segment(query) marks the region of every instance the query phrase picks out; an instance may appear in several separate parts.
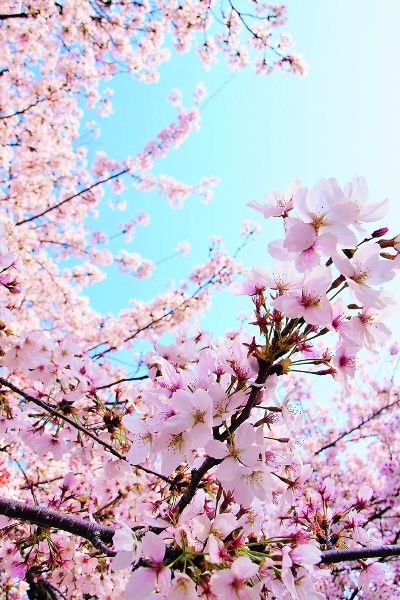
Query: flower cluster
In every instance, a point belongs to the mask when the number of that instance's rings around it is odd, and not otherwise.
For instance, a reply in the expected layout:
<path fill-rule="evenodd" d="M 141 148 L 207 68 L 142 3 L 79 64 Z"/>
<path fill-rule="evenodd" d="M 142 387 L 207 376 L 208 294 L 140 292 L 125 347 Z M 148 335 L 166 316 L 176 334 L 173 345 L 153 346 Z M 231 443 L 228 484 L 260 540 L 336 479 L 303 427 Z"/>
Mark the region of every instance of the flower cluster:
<path fill-rule="evenodd" d="M 378 384 L 370 374 L 377 350 L 391 335 L 383 320 L 395 309 L 394 300 L 381 286 L 393 278 L 398 267 L 399 237 L 386 238 L 386 226 L 368 233 L 365 226 L 386 215 L 387 201 L 369 205 L 366 181 L 356 177 L 342 190 L 335 180 L 322 180 L 309 192 L 293 179 L 286 192 L 271 190 L 262 204 L 249 204 L 266 218 L 283 218 L 284 238 L 268 245 L 276 266 L 254 266 L 242 282 L 234 281 L 242 269 L 216 236 L 211 241 L 209 259 L 194 267 L 184 283 L 171 282 L 151 300 L 133 300 L 115 317 L 94 311 L 81 289 L 106 277 L 102 267 L 113 264 L 139 280 L 152 275 L 155 264 L 134 250 L 116 249 L 109 242 L 120 236 L 130 243 L 138 225 L 149 225 L 149 216 L 142 210 L 109 233 L 90 228 L 102 205 L 127 210 L 126 179 L 139 190 L 160 192 L 177 209 L 192 193 L 209 202 L 218 178 L 208 176 L 191 185 L 155 170 L 157 163 L 198 129 L 207 91 L 201 83 L 195 88 L 191 105 L 185 107 L 178 89 L 168 95 L 177 116 L 131 156 L 116 161 L 102 151 L 94 154 L 81 145 L 83 105 L 105 118 L 112 113 L 112 90 L 102 84 L 122 70 L 145 82 L 157 81 L 159 66 L 170 57 L 170 41 L 182 53 L 196 43 L 200 59 L 207 68 L 222 55 L 233 70 L 252 63 L 258 73 L 270 74 L 276 69 L 304 75 L 304 60 L 293 52 L 292 37 L 282 30 L 286 22 L 286 6 L 266 3 L 209 2 L 205 0 L 140 2 L 71 0 L 23 3 L 5 0 L 0 15 L 1 78 L 0 231 L 0 599 L 13 600 L 35 597 L 110 600 L 117 597 L 147 599 L 294 600 L 372 596 L 392 600 L 400 586 L 400 573 L 395 562 L 390 570 L 369 558 L 336 570 L 328 568 L 344 549 L 367 551 L 398 544 L 399 457 L 400 447 L 399 392 L 394 379 L 400 349 L 394 344 L 389 348 L 391 372 Z M 210 306 L 211 289 L 230 285 L 232 293 L 250 296 L 255 309 L 251 334 L 241 329 L 216 340 L 198 329 L 198 318 Z M 344 417 L 339 424 L 328 406 L 317 407 L 303 372 L 336 377 L 345 391 L 334 400 Z M 261 227 L 248 219 L 241 230 L 246 242 Z M 115 355 L 118 350 L 133 351 L 134 371 Z M 356 370 L 362 347 L 375 354 Z M 85 127 L 88 137 L 100 135 L 95 121 Z M 190 244 L 180 241 L 174 253 L 188 254 Z M 177 340 L 169 345 L 158 337 L 173 332 Z M 357 370 L 366 387 L 356 389 Z M 345 440 L 362 448 L 352 453 Z M 145 351 L 134 344 L 145 341 Z"/>
<path fill-rule="evenodd" d="M 388 228 L 377 229 L 368 235 L 362 223 L 379 220 L 387 214 L 388 201 L 368 205 L 368 189 L 364 178 L 354 177 L 342 191 L 335 179 L 320 180 L 310 192 L 294 179 L 286 192 L 273 191 L 268 193 L 264 206 L 252 201 L 249 205 L 266 217 L 283 217 L 285 238 L 269 243 L 270 254 L 278 260 L 271 276 L 269 266 L 249 269 L 245 282 L 232 284 L 232 293 L 251 295 L 257 308 L 257 324 L 263 334 L 269 325 L 280 323 L 281 333 L 284 319 L 291 319 L 290 330 L 284 329 L 286 337 L 280 341 L 293 364 L 324 366 L 346 387 L 349 376 L 354 376 L 357 355 L 363 346 L 374 353 L 381 343 L 389 339 L 390 331 L 383 322 L 396 308 L 396 301 L 387 291 L 376 287 L 393 279 L 399 264 L 398 253 L 381 252 L 390 245 L 394 250 L 394 242 L 383 239 Z M 329 344 L 330 350 L 321 353 L 309 342 L 330 331 L 334 339 Z M 271 304 L 266 308 L 264 293 L 271 289 Z M 298 358 L 298 352 L 303 354 L 303 359 Z M 327 371 L 317 369 L 320 374 Z"/>
<path fill-rule="evenodd" d="M 107 599 L 110 586 L 140 600 L 159 596 L 171 600 L 182 598 L 259 599 L 320 600 L 331 595 L 324 555 L 344 548 L 370 548 L 380 540 L 361 513 L 370 509 L 374 487 L 361 481 L 341 500 L 336 492 L 333 473 L 321 479 L 313 469 L 328 468 L 317 456 L 336 442 L 319 449 L 304 440 L 305 424 L 299 406 L 308 388 L 299 381 L 297 371 L 335 376 L 348 391 L 356 373 L 356 354 L 363 348 L 375 351 L 376 332 L 369 330 L 372 321 L 385 340 L 389 333 L 378 318 L 395 305 L 386 291 L 372 287 L 391 280 L 398 264 L 396 238 L 385 239 L 386 227 L 367 235 L 360 222 L 382 216 L 386 203 L 368 207 L 358 192 L 356 203 L 352 191 L 366 188 L 362 179 L 354 179 L 342 192 L 335 180 L 321 181 L 309 194 L 294 180 L 285 195 L 275 191 L 268 194 L 265 206 L 256 208 L 269 216 L 283 216 L 286 238 L 271 246 L 280 256 L 271 274 L 268 266 L 249 269 L 243 281 L 230 284 L 232 293 L 250 295 L 254 305 L 254 335 L 241 331 L 216 341 L 200 331 L 191 339 L 185 331 L 174 345 L 158 344 L 141 359 L 149 371 L 138 388 L 108 383 L 112 372 L 107 362 L 96 364 L 71 334 L 54 339 L 42 332 L 22 330 L 12 336 L 3 355 L 3 386 L 16 393 L 20 389 L 7 380 L 20 384 L 31 420 L 15 396 L 1 398 L 0 430 L 4 444 L 10 448 L 10 460 L 19 463 L 21 448 L 27 466 L 33 465 L 38 454 L 51 465 L 49 481 L 27 479 L 23 487 L 38 503 L 42 489 L 61 479 L 62 483 L 46 506 L 72 514 L 84 511 L 106 516 L 117 528 L 112 540 L 116 553 L 108 579 L 101 581 L 102 561 L 99 557 L 82 562 L 82 549 L 68 549 L 61 535 L 54 537 L 64 560 L 78 575 L 64 575 L 52 541 L 28 535 L 25 525 L 12 529 L 7 518 L 3 524 L 10 555 L 5 554 L 4 586 L 13 587 L 12 578 L 28 578 L 44 561 L 53 565 L 43 582 Z M 205 282 L 230 283 L 237 268 L 215 236 L 211 244 L 209 262 L 195 269 L 192 278 L 201 287 Z M 375 562 L 362 561 L 358 584 L 364 591 L 388 578 L 388 571 Z M 168 314 L 179 323 L 180 306 L 187 312 L 193 300 L 182 295 Z M 312 341 L 327 335 L 332 353 Z M 9 269 L 15 260 L 3 246 L 4 265 Z M 153 314 L 153 328 L 163 323 L 164 312 Z M 393 461 L 382 464 L 382 472 L 394 474 Z M 132 470 L 141 474 L 140 485 L 132 481 Z M 9 485 L 8 466 L 0 486 Z M 396 404 L 392 402 L 379 409 L 377 415 Z M 29 559 L 18 548 L 30 548 Z M 386 497 L 395 504 L 396 491 Z M 96 454 L 96 444 L 104 450 Z"/>
<path fill-rule="evenodd" d="M 271 276 L 269 266 L 249 269 L 243 282 L 230 284 L 232 293 L 251 295 L 255 306 L 255 321 L 261 339 L 243 335 L 216 345 L 204 342 L 196 355 L 174 354 L 173 360 L 152 353 L 146 357 L 153 380 L 146 384 L 133 413 L 122 418 L 132 443 L 126 459 L 133 465 L 144 464 L 166 476 L 175 473 L 168 497 L 154 507 L 147 523 L 160 531 L 168 544 L 169 560 L 179 574 L 168 574 L 168 585 L 140 566 L 131 577 L 128 590 L 140 575 L 154 586 L 173 599 L 175 587 L 188 586 L 195 599 L 209 586 L 217 598 L 303 598 L 305 590 L 310 598 L 323 598 L 319 581 L 325 572 L 314 568 L 321 559 L 321 551 L 353 544 L 371 545 L 358 513 L 367 507 L 372 490 L 362 486 L 354 503 L 335 515 L 329 508 L 334 492 L 334 480 L 327 477 L 318 489 L 322 505 L 311 500 L 300 510 L 302 493 L 314 469 L 303 461 L 301 451 L 302 418 L 292 406 L 301 389 L 295 385 L 280 399 L 278 381 L 288 373 L 306 369 L 319 375 L 333 375 L 347 390 L 356 370 L 356 355 L 363 347 L 375 352 L 375 344 L 388 338 L 390 333 L 380 320 L 395 307 L 395 301 L 386 291 L 373 287 L 393 279 L 398 262 L 397 252 L 387 256 L 380 248 L 388 246 L 385 227 L 368 235 L 361 223 L 382 218 L 386 214 L 387 202 L 369 206 L 365 181 L 355 177 L 343 192 L 335 180 L 322 180 L 309 192 L 293 180 L 285 194 L 275 191 L 267 195 L 265 206 L 251 205 L 266 216 L 284 217 L 285 239 L 269 245 L 278 260 Z M 366 562 L 359 583 L 367 589 L 372 572 L 379 581 L 380 573 Z M 322 350 L 311 342 L 328 334 L 332 351 Z M 155 564 L 142 549 L 142 560 Z M 185 564 L 183 580 L 181 564 Z"/>
<path fill-rule="evenodd" d="M 14 272 L 21 270 L 22 265 L 16 258 L 15 253 L 9 251 L 7 245 L 4 225 L 0 221 L 0 348 L 3 354 L 8 343 L 8 339 L 12 332 L 6 327 L 12 322 L 12 313 L 10 309 L 13 305 L 11 301 L 10 294 L 20 294 L 19 282 L 16 277 Z"/>

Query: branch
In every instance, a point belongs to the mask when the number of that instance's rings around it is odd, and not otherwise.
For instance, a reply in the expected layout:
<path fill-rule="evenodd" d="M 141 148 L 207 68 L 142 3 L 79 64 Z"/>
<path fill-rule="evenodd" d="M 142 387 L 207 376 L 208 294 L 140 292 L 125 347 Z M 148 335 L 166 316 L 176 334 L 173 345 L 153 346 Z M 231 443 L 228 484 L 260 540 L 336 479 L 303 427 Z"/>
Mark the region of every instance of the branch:
<path fill-rule="evenodd" d="M 153 327 L 156 324 L 170 316 L 187 305 L 192 300 L 197 297 L 199 293 L 209 285 L 215 283 L 218 277 L 226 269 L 224 264 L 220 269 L 199 286 L 192 294 L 178 305 L 163 314 L 159 317 L 154 319 L 146 325 L 138 329 L 131 335 L 123 340 L 120 344 L 123 344 L 132 340 L 138 336 L 142 332 Z M 114 350 L 118 350 L 118 346 L 110 346 L 103 351 L 99 352 L 92 356 L 93 361 L 94 360 L 101 358 L 106 354 Z M 239 253 L 246 245 L 248 241 L 253 234 L 253 232 L 249 232 L 246 236 L 243 242 L 236 250 L 232 257 L 234 260 Z M 95 350 L 100 346 L 109 342 L 101 342 L 87 351 L 89 352 Z"/>
<path fill-rule="evenodd" d="M 345 432 L 339 436 L 333 441 L 327 444 L 314 453 L 315 456 L 327 449 L 334 446 L 341 440 L 366 424 L 376 417 L 380 415 L 384 410 L 389 409 L 399 404 L 399 398 L 394 402 L 382 407 L 379 410 L 363 421 L 362 421 L 351 429 L 349 431 Z"/>
<path fill-rule="evenodd" d="M 222 459 L 217 459 L 208 456 L 203 462 L 199 469 L 192 469 L 190 482 L 186 490 L 181 497 L 177 505 L 177 512 L 179 515 L 190 502 L 194 496 L 198 486 L 203 476 L 214 466 L 222 462 Z M 264 383 L 270 373 L 271 364 L 260 360 L 259 365 L 259 370 L 257 378 L 255 382 L 258 385 L 253 385 L 246 404 L 242 412 L 236 420 L 231 424 L 230 433 L 236 430 L 249 416 L 258 396 L 260 389 L 259 385 Z M 223 441 L 228 438 L 228 431 L 223 434 L 214 438 Z"/>
<path fill-rule="evenodd" d="M 65 598 L 58 589 L 51 586 L 47 580 L 43 578 L 39 570 L 34 567 L 27 570 L 25 577 L 26 582 L 30 585 L 27 591 L 27 596 L 29 600 L 60 600 L 60 597 Z"/>
<path fill-rule="evenodd" d="M 71 515 L 65 514 L 53 509 L 30 505 L 26 503 L 0 497 L 0 514 L 7 517 L 29 522 L 41 526 L 62 530 L 81 537 L 91 542 L 94 547 L 109 556 L 115 556 L 116 553 L 104 544 L 111 544 L 116 530 L 112 527 L 106 526 Z M 379 557 L 381 558 L 400 555 L 400 545 L 385 545 L 375 547 L 365 548 L 339 549 L 324 551 L 321 555 L 321 563 L 334 563 Z"/>
<path fill-rule="evenodd" d="M 58 208 L 77 197 L 89 191 L 95 187 L 127 173 L 130 169 L 126 168 L 102 180 L 96 182 L 90 186 L 84 189 L 52 206 L 48 208 L 42 212 L 20 221 L 16 223 L 16 227 L 17 226 L 33 221 Z"/>
<path fill-rule="evenodd" d="M 343 549 L 339 549 L 323 551 L 321 555 L 321 563 L 336 563 L 346 561 L 352 561 L 361 559 L 376 558 L 380 557 L 381 558 L 400 555 L 400 545 L 384 545 L 380 546 L 367 548 L 363 547 L 359 548 Z"/>
<path fill-rule="evenodd" d="M 163 320 L 171 316 L 186 305 L 192 300 L 197 297 L 199 293 L 209 285 L 214 283 L 215 278 L 223 272 L 224 266 L 218 272 L 214 274 L 200 286 L 195 291 L 193 294 L 184 300 L 178 305 L 166 312 L 158 318 L 154 319 L 146 325 L 138 329 L 131 335 L 123 340 L 120 344 L 124 344 L 134 339 L 142 332 Z M 118 350 L 118 346 L 110 346 L 110 347 L 92 356 L 92 359 L 102 358 L 106 354 L 114 350 Z M 98 343 L 95 347 L 88 349 L 91 351 L 99 347 L 101 344 L 106 342 Z"/>
<path fill-rule="evenodd" d="M 111 544 L 115 529 L 111 527 L 106 526 L 74 516 L 59 512 L 53 509 L 30 505 L 26 503 L 0 497 L 0 514 L 5 515 L 7 517 L 29 522 L 43 527 L 47 527 L 65 531 L 84 538 L 90 542 L 97 549 L 108 556 L 115 556 L 116 553 L 104 544 Z"/>
<path fill-rule="evenodd" d="M 259 362 L 259 369 L 257 378 L 254 385 L 252 387 L 246 404 L 239 416 L 237 418 L 233 418 L 229 430 L 229 435 L 226 430 L 221 437 L 221 441 L 227 440 L 230 434 L 237 430 L 239 426 L 245 422 L 250 416 L 251 412 L 255 405 L 260 391 L 261 386 L 265 383 L 267 377 L 272 375 L 275 369 L 270 367 L 272 367 L 272 363 L 261 360 Z"/>
<path fill-rule="evenodd" d="M 148 375 L 144 375 L 144 376 L 133 377 L 129 378 L 125 378 L 97 387 L 96 390 L 99 390 L 109 388 L 124 382 L 133 381 L 143 380 L 148 379 Z"/>
<path fill-rule="evenodd" d="M 26 400 L 35 404 L 54 416 L 63 420 L 73 427 L 89 437 L 97 443 L 105 448 L 112 454 L 119 459 L 127 462 L 126 457 L 121 454 L 110 444 L 102 440 L 90 431 L 86 429 L 78 423 L 54 409 L 43 401 L 28 394 L 6 380 L 0 377 L 0 383 L 21 396 Z M 142 466 L 135 465 L 136 468 L 146 472 L 146 473 L 154 475 L 172 485 L 173 480 L 147 468 Z"/>
<path fill-rule="evenodd" d="M 26 13 L 15 13 L 13 14 L 0 14 L 0 20 L 4 20 L 16 18 L 28 18 L 30 14 Z"/>
<path fill-rule="evenodd" d="M 49 100 L 53 94 L 58 92 L 62 90 L 65 85 L 65 84 L 59 89 L 55 89 L 50 91 L 48 96 L 46 97 L 39 98 L 34 102 L 28 106 L 23 109 L 17 111 L 8 115 L 0 116 L 0 120 L 5 120 L 23 114 L 40 103 Z"/>
<path fill-rule="evenodd" d="M 91 542 L 94 547 L 109 556 L 115 556 L 116 553 L 104 544 L 111 544 L 116 530 L 112 527 L 103 525 L 74 516 L 63 513 L 53 509 L 30 505 L 19 501 L 7 499 L 0 496 L 0 514 L 7 517 L 29 522 L 41 526 L 61 530 L 82 537 Z M 321 563 L 334 563 L 372 558 L 382 558 L 400 555 L 400 545 L 384 545 L 369 548 L 361 547 L 357 548 L 328 550 L 321 553 Z"/>

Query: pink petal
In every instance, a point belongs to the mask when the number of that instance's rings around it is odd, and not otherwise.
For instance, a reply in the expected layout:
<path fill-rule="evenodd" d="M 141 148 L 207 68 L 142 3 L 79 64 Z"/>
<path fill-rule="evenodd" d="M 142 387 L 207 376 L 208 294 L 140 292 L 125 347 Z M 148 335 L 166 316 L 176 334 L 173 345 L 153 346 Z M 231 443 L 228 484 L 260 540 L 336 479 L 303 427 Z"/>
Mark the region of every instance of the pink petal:
<path fill-rule="evenodd" d="M 125 589 L 125 600 L 143 600 L 148 597 L 150 593 L 154 590 L 156 583 L 156 573 L 151 569 L 141 567 L 132 573 Z"/>
<path fill-rule="evenodd" d="M 156 563 L 161 563 L 164 557 L 165 553 L 165 545 L 164 540 L 153 532 L 147 532 L 143 538 L 142 543 L 142 547 L 145 558 L 149 558 Z"/>

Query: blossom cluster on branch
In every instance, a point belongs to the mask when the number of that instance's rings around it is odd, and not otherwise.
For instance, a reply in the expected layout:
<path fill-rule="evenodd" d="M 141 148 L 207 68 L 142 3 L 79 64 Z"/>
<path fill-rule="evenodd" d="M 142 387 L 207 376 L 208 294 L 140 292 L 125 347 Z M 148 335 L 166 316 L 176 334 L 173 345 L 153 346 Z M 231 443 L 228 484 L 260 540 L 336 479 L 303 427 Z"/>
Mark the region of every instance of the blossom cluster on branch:
<path fill-rule="evenodd" d="M 4 574 L 8 578 L 23 577 L 45 564 L 53 566 L 39 571 L 46 584 L 75 593 L 79 591 L 107 598 L 111 589 L 125 589 L 125 598 L 165 597 L 174 600 L 183 595 L 194 598 L 324 598 L 330 570 L 320 567 L 343 548 L 370 549 L 372 556 L 386 556 L 378 535 L 363 528 L 375 489 L 363 482 L 339 504 L 331 474 L 312 484 L 314 461 L 305 462 L 303 417 L 295 407 L 305 393 L 295 378 L 298 371 L 337 378 L 348 395 L 356 370 L 356 355 L 364 348 L 376 353 L 375 340 L 385 341 L 390 333 L 380 318 L 396 306 L 389 292 L 373 287 L 393 278 L 399 263 L 395 238 L 387 240 L 385 227 L 368 234 L 361 223 L 381 218 L 386 215 L 387 202 L 368 205 L 365 180 L 356 178 L 342 191 L 335 180 L 322 180 L 309 192 L 293 181 L 285 194 L 267 193 L 265 206 L 254 206 L 265 214 L 273 211 L 284 219 L 285 239 L 269 246 L 279 259 L 271 275 L 268 267 L 249 268 L 243 281 L 229 284 L 232 293 L 250 295 L 254 305 L 254 336 L 243 331 L 216 344 L 209 334 L 202 333 L 143 355 L 149 371 L 139 384 L 109 385 L 104 367 L 89 356 L 69 333 L 57 341 L 39 331 L 15 333 L 10 329 L 3 333 L 2 428 L 6 465 L 15 460 L 21 478 L 12 481 L 51 510 L 56 509 L 61 517 L 26 516 L 28 509 L 20 509 L 20 525 L 8 519 L 19 511 L 3 500 L 3 535 L 8 544 L 9 559 Z M 84 511 L 114 525 L 111 547 L 110 532 L 88 529 L 81 546 L 65 553 L 63 537 L 46 534 L 49 525 L 82 536 L 82 523 L 73 519 Z M 388 567 L 359 555 L 358 587 L 368 593 L 371 581 L 382 584 Z M 89 572 L 79 575 L 88 541 L 101 556 L 92 557 Z M 28 478 L 38 455 L 46 458 L 46 471 L 37 470 L 37 482 Z M 14 267 L 15 259 L 4 244 L 2 258 L 5 272 Z M 18 291 L 18 283 L 3 274 L 4 294 Z M 60 491 L 45 500 L 41 491 L 51 484 Z M 65 469 L 63 476 L 49 476 L 51 463 L 56 474 Z M 328 335 L 329 350 L 318 341 Z M 7 578 L 9 589 L 16 586 Z"/>
<path fill-rule="evenodd" d="M 159 262 L 190 252 L 190 243 L 181 240 L 170 255 L 155 261 L 121 247 L 114 253 L 110 248 L 115 237 L 131 244 L 136 228 L 150 225 L 150 215 L 139 210 L 112 233 L 90 228 L 87 223 L 108 205 L 123 211 L 126 181 L 143 191 L 157 190 L 176 209 L 192 194 L 210 201 L 216 176 L 191 185 L 155 171 L 156 161 L 178 147 L 198 128 L 206 91 L 201 83 L 195 88 L 192 106 L 185 109 L 178 89 L 167 97 L 177 112 L 177 118 L 131 156 L 117 162 L 101 150 L 92 158 L 84 145 L 81 127 L 84 105 L 106 118 L 112 111 L 112 90 L 100 84 L 125 70 L 144 83 L 157 81 L 159 65 L 170 57 L 169 44 L 181 53 L 194 46 L 207 69 L 222 55 L 234 70 L 252 62 L 258 73 L 270 74 L 276 69 L 304 75 L 304 62 L 292 52 L 292 38 L 281 30 L 287 21 L 285 5 L 226 1 L 35 0 L 3 3 L 0 16 L 0 370 L 0 599 L 42 598 L 84 600 L 138 599 L 277 600 L 380 598 L 391 600 L 400 586 L 399 553 L 399 400 L 395 377 L 400 352 L 384 320 L 397 309 L 395 299 L 381 286 L 393 279 L 400 265 L 398 237 L 388 237 L 388 227 L 366 228 L 387 215 L 388 202 L 369 203 L 366 180 L 356 176 L 342 189 L 334 179 L 321 180 L 309 191 L 293 178 L 286 192 L 270 190 L 263 205 L 253 201 L 248 205 L 265 218 L 282 218 L 283 238 L 268 245 L 276 266 L 253 266 L 240 281 L 241 266 L 215 235 L 211 240 L 208 259 L 190 271 L 186 282 L 170 284 L 150 301 L 133 300 L 115 316 L 96 313 L 82 291 L 103 278 L 110 264 L 137 281 L 152 277 Z M 247 296 L 254 313 L 250 326 L 217 338 L 199 328 L 198 319 L 210 306 L 212 290 L 228 286 L 232 294 Z M 333 398 L 340 423 L 328 403 L 316 406 L 309 377 L 336 379 L 343 390 Z M 382 346 L 387 343 L 387 373 L 377 383 L 372 372 Z M 138 368 L 134 374 L 117 361 L 120 349 L 134 353 Z M 244 245 L 261 227 L 249 219 L 243 224 Z M 97 123 L 87 123 L 88 136 L 96 135 Z M 167 344 L 160 336 L 173 333 L 175 342 Z"/>

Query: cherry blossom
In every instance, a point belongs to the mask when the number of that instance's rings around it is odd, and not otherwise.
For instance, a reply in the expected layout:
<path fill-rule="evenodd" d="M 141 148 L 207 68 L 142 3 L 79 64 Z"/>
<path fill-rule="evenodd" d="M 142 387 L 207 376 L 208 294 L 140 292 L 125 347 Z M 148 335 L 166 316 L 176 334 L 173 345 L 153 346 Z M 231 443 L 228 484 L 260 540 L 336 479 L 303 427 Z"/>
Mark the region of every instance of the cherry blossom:
<path fill-rule="evenodd" d="M 386 217 L 389 209 L 389 203 L 387 199 L 368 205 L 368 197 L 369 195 L 367 182 L 364 177 L 360 177 L 354 176 L 344 189 L 344 193 L 349 200 L 357 204 L 361 210 L 359 216 L 358 214 L 357 222 L 374 222 Z M 356 222 L 356 226 L 362 235 L 364 235 L 364 229 Z"/>
<path fill-rule="evenodd" d="M 227 446 L 216 440 L 211 441 L 207 444 L 206 449 L 207 453 L 211 456 L 218 459 L 223 459 L 216 472 L 216 476 L 223 481 L 231 481 L 239 476 L 241 472 L 240 464 L 250 467 L 253 467 L 258 460 L 259 448 L 253 444 L 255 441 L 255 432 L 253 427 L 248 423 L 244 423 L 237 431 L 233 442 Z"/>
<path fill-rule="evenodd" d="M 256 202 L 249 202 L 248 206 L 260 213 L 267 219 L 271 217 L 275 217 L 286 216 L 293 207 L 293 199 L 298 191 L 302 188 L 298 179 L 292 179 L 289 184 L 288 188 L 284 194 L 278 190 L 272 190 L 266 194 L 264 207 Z"/>
<path fill-rule="evenodd" d="M 257 574 L 258 568 L 248 557 L 243 556 L 236 559 L 232 564 L 230 569 L 219 572 L 213 575 L 211 580 L 213 588 L 219 598 L 225 598 L 228 600 L 250 600 L 259 597 L 259 593 L 257 589 L 251 588 L 246 583 Z"/>
<path fill-rule="evenodd" d="M 330 321 L 330 304 L 326 294 L 331 278 L 331 273 L 328 267 L 319 266 L 307 273 L 302 284 L 302 288 L 296 292 L 292 291 L 284 295 L 280 296 L 273 301 L 273 306 L 280 311 L 285 313 L 289 318 L 303 318 L 308 324 L 326 326 Z"/>
<path fill-rule="evenodd" d="M 294 197 L 294 207 L 300 219 L 303 224 L 310 224 L 318 235 L 326 233 L 330 233 L 336 236 L 338 244 L 348 246 L 354 246 L 356 241 L 355 234 L 348 229 L 348 225 L 354 223 L 360 212 L 358 206 L 354 203 L 349 203 L 346 199 L 343 192 L 335 179 L 332 178 L 327 180 L 321 179 L 308 194 L 306 189 L 304 189 Z M 302 231 L 305 225 L 302 225 Z"/>
<path fill-rule="evenodd" d="M 161 160 L 198 130 L 207 98 L 204 85 L 198 84 L 189 100 L 176 88 L 168 96 L 174 115 L 152 138 L 119 160 L 90 147 L 100 129 L 86 110 L 106 119 L 113 112 L 113 76 L 125 71 L 141 82 L 156 83 L 161 66 L 174 50 L 187 53 L 193 45 L 207 69 L 222 56 L 234 71 L 251 63 L 259 73 L 271 74 L 275 69 L 304 75 L 305 66 L 286 31 L 286 6 L 263 3 L 246 7 L 198 1 L 179 3 L 80 2 L 39 0 L 33 4 L 6 2 L 0 16 L 1 64 L 0 249 L 0 517 L 1 543 L 0 594 L 11 600 L 38 597 L 110 600 L 114 598 L 322 600 L 377 596 L 391 600 L 399 589 L 398 531 L 400 424 L 396 371 L 400 357 L 397 342 L 383 349 L 391 334 L 384 320 L 397 309 L 395 300 L 385 289 L 400 267 L 398 235 L 387 238 L 386 224 L 375 230 L 370 224 L 387 216 L 387 200 L 369 203 L 366 180 L 355 176 L 343 189 L 335 179 L 321 179 L 310 191 L 294 178 L 285 191 L 269 190 L 262 205 L 254 200 L 248 205 L 265 218 L 282 217 L 282 234 L 244 270 L 217 235 L 206 242 L 210 254 L 178 284 L 172 279 L 151 298 L 141 295 L 140 281 L 153 276 L 162 260 L 179 260 L 189 252 L 189 241 L 175 242 L 165 257 L 142 256 L 134 242 L 139 227 L 151 224 L 149 211 L 131 211 L 128 190 L 159 193 L 176 210 L 196 194 L 203 203 L 211 200 L 218 179 L 214 174 L 189 183 L 160 170 Z M 200 317 L 211 307 L 212 291 L 220 289 L 244 296 L 251 316 L 241 317 L 240 325 L 217 338 L 201 329 Z M 136 280 L 135 295 L 116 315 L 95 311 L 86 294 L 87 286 L 102 281 L 114 268 Z M 100 213 L 107 222 L 107 211 L 130 213 L 103 231 L 92 224 Z M 313 395 L 312 380 L 333 377 L 340 385 L 328 400 L 324 386 Z M 244 245 L 262 228 L 248 219 L 240 233 Z M 375 372 L 379 352 L 386 353 L 379 374 Z M 87 147 L 80 133 L 89 135 Z"/>
<path fill-rule="evenodd" d="M 165 544 L 157 535 L 149 531 L 144 535 L 141 546 L 142 553 L 150 563 L 149 567 L 140 567 L 132 573 L 125 590 L 125 599 L 135 597 L 139 600 L 146 598 L 154 589 L 156 585 L 165 592 L 168 589 L 171 577 L 171 571 L 162 564 L 165 552 Z"/>
<path fill-rule="evenodd" d="M 116 557 L 113 559 L 112 568 L 115 570 L 123 569 L 129 566 L 133 563 L 136 564 L 140 557 L 141 549 L 141 545 L 138 541 L 129 527 L 124 523 L 120 521 L 121 529 L 118 529 L 113 537 L 113 542 L 114 546 L 117 551 Z"/>
<path fill-rule="evenodd" d="M 368 593 L 371 581 L 379 585 L 383 582 L 386 576 L 386 572 L 385 565 L 375 562 L 366 565 L 361 571 L 358 581 L 358 585 L 362 588 L 364 592 Z"/>

